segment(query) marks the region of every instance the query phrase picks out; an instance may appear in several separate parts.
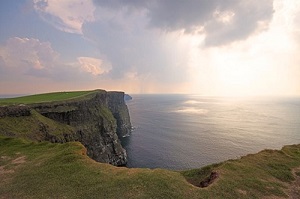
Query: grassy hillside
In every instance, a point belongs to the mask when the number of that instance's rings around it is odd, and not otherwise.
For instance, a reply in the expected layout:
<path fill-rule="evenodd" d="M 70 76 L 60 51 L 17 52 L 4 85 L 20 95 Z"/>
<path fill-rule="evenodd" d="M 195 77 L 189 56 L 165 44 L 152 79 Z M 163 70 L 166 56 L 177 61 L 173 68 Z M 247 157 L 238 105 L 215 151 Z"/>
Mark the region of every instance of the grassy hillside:
<path fill-rule="evenodd" d="M 83 97 L 97 91 L 93 90 L 95 91 L 83 91 L 65 92 L 61 92 L 49 93 L 33 95 L 20 97 L 14 98 L 10 98 L 0 99 L 0 105 L 22 104 L 42 103 L 45 102 L 61 101 L 79 98 Z M 101 90 L 97 90 L 98 92 Z"/>
<path fill-rule="evenodd" d="M 80 143 L 74 142 L 62 144 L 54 144 L 46 142 L 36 143 L 14 138 L 0 137 L 0 198 L 274 198 L 284 198 L 288 196 L 300 197 L 298 189 L 300 170 L 300 145 L 286 146 L 281 151 L 266 150 L 254 155 L 249 155 L 237 160 L 231 160 L 215 165 L 208 166 L 201 169 L 177 172 L 160 169 L 132 169 L 116 167 L 106 164 L 98 163 L 88 158 L 85 154 L 85 149 Z M 196 186 L 209 175 L 213 171 L 217 172 L 219 177 L 208 188 L 200 188 Z"/>

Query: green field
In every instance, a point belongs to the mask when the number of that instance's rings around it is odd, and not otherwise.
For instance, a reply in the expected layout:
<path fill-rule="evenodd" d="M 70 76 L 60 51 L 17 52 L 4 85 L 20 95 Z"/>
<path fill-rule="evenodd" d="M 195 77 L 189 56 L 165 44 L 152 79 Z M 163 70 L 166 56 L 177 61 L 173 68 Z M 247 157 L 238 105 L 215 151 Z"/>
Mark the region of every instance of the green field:
<path fill-rule="evenodd" d="M 25 96 L 13 98 L 10 98 L 0 99 L 0 105 L 4 105 L 21 104 L 25 104 L 42 103 L 47 102 L 62 101 L 74 99 L 83 97 L 100 90 L 94 90 L 92 91 L 83 91 L 63 92 L 58 92 L 41 94 Z"/>
<path fill-rule="evenodd" d="M 300 160 L 300 145 L 286 146 L 281 151 L 271 150 L 265 150 L 257 154 L 246 156 L 240 159 L 226 161 L 222 163 L 188 171 L 171 171 L 160 169 L 133 169 L 115 167 L 108 164 L 98 163 L 85 156 L 85 149 L 79 142 L 71 142 L 63 144 L 55 144 L 47 142 L 33 142 L 15 138 L 0 137 L 0 198 L 223 198 L 285 198 L 289 196 L 300 197 L 299 190 Z M 197 184 L 209 175 L 211 171 L 216 171 L 219 175 L 218 179 L 207 188 L 199 188 L 189 183 Z"/>

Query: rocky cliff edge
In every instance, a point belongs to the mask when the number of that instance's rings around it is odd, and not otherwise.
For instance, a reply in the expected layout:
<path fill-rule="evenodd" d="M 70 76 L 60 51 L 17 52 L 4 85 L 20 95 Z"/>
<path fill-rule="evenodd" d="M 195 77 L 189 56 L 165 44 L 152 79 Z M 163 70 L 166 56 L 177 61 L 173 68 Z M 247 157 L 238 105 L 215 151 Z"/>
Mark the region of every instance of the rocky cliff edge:
<path fill-rule="evenodd" d="M 109 163 L 118 166 L 125 165 L 127 161 L 127 155 L 125 150 L 120 143 L 119 137 L 129 135 L 131 128 L 130 119 L 127 106 L 124 101 L 124 92 L 108 92 L 101 90 L 96 90 L 83 97 L 68 100 L 24 105 L 10 105 L 0 107 L 0 134 L 8 136 L 19 137 L 23 137 L 40 141 L 44 140 L 48 141 L 61 143 L 71 141 L 79 141 L 86 147 L 88 156 L 99 162 Z"/>

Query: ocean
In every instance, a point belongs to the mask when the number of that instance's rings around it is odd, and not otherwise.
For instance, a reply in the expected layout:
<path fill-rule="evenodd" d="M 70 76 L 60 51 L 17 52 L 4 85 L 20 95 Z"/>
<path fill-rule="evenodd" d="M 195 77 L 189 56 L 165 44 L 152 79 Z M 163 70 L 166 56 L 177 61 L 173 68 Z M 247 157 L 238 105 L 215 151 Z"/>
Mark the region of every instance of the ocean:
<path fill-rule="evenodd" d="M 163 168 L 175 170 L 189 169 L 202 167 L 206 165 L 240 157 L 252 153 L 256 153 L 264 149 L 279 149 L 285 145 L 296 144 L 300 144 L 300 98 L 232 98 L 206 97 L 194 95 L 132 95 L 133 99 L 126 102 L 129 109 L 133 130 L 130 136 L 121 139 L 122 144 L 127 151 L 128 157 L 128 162 L 127 167 L 142 168 Z"/>

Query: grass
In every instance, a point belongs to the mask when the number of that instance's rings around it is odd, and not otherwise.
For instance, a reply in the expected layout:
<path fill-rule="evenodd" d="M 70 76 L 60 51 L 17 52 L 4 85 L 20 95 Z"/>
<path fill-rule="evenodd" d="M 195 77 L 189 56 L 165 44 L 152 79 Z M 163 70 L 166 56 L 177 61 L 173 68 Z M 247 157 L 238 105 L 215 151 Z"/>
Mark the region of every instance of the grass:
<path fill-rule="evenodd" d="M 171 171 L 160 169 L 152 169 L 122 168 L 96 162 L 87 157 L 85 148 L 79 142 L 72 142 L 61 144 L 56 144 L 45 142 L 40 143 L 14 138 L 0 137 L 0 198 L 240 198 L 287 197 L 289 193 L 289 188 L 300 173 L 292 174 L 293 169 L 300 167 L 300 145 L 287 146 L 280 150 L 265 150 L 253 155 L 249 155 L 237 160 L 231 160 L 202 168 L 185 171 Z M 216 171 L 220 176 L 213 184 L 206 188 L 199 188 L 193 185 L 206 178 L 212 171 Z M 24 159 L 24 162 L 16 163 L 15 159 Z"/>
<path fill-rule="evenodd" d="M 80 98 L 83 97 L 84 97 L 92 93 L 98 92 L 101 90 L 95 90 L 91 91 L 84 91 L 64 92 L 58 92 L 41 94 L 26 96 L 14 98 L 8 98 L 0 99 L 0 105 L 6 105 L 23 104 L 27 104 L 40 103 L 49 102 L 62 101 Z"/>
<path fill-rule="evenodd" d="M 78 143 L 53 144 L 45 142 L 39 143 L 33 143 L 24 140 L 0 137 L 0 142 L 0 165 L 6 170 L 12 170 L 15 172 L 1 174 L 0 191 L 0 197 L 9 198 L 142 198 L 156 198 L 164 196 L 167 198 L 174 198 L 178 192 L 177 189 L 182 188 L 187 190 L 190 186 L 179 173 L 162 170 L 136 169 L 119 168 L 106 164 L 97 163 L 86 156 L 84 147 Z M 26 162 L 18 165 L 13 164 L 12 161 L 21 156 L 26 156 Z M 157 190 L 166 187 L 166 190 L 155 192 L 152 190 Z M 5 157 L 3 162 L 1 157 Z M 186 186 L 181 187 L 182 183 Z"/>

